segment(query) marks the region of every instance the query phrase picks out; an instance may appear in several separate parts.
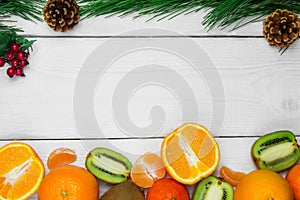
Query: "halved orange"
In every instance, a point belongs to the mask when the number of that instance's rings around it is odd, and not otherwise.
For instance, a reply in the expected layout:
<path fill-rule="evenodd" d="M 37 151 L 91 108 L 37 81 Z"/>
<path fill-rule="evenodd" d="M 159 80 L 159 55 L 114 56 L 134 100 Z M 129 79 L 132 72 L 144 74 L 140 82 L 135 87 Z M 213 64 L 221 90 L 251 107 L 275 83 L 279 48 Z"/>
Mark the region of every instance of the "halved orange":
<path fill-rule="evenodd" d="M 131 173 L 130 175 L 133 182 L 137 185 L 143 188 L 148 188 L 152 186 L 156 181 L 165 177 L 166 171 L 163 163 L 161 158 L 157 155 L 153 153 L 149 152 L 146 153 L 140 157 L 138 159 L 131 169 Z"/>
<path fill-rule="evenodd" d="M 164 138 L 161 149 L 161 156 L 164 164 L 165 164 L 167 172 L 176 180 L 181 183 L 191 185 L 196 183 L 202 179 L 212 174 L 216 169 L 219 163 L 220 157 L 220 152 L 219 147 L 217 143 L 212 135 L 204 126 L 194 123 L 186 123 L 181 126 L 174 131 L 169 134 Z"/>
<path fill-rule="evenodd" d="M 44 176 L 44 166 L 37 154 L 32 147 L 27 144 L 23 143 L 10 143 L 0 148 L 0 200 L 21 200 L 29 198 L 33 194 L 37 191 L 40 184 Z"/>
<path fill-rule="evenodd" d="M 70 164 L 76 161 L 77 157 L 76 153 L 71 149 L 67 148 L 58 148 L 51 152 L 48 158 L 47 163 L 48 168 L 51 170 L 55 168 Z"/>

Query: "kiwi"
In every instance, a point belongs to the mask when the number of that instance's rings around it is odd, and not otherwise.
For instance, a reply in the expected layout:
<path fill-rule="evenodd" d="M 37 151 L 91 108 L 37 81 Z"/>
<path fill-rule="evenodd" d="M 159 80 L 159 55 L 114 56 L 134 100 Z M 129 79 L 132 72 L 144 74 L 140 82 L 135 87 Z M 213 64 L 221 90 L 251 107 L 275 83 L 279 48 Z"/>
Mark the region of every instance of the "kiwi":
<path fill-rule="evenodd" d="M 144 194 L 142 190 L 130 180 L 128 180 L 124 182 L 116 185 L 112 187 L 104 193 L 100 200 L 145 200 Z"/>
<path fill-rule="evenodd" d="M 195 189 L 192 200 L 233 200 L 233 196 L 234 192 L 233 187 L 228 183 L 214 176 L 209 176 L 209 177 L 202 179 L 198 184 Z"/>
<path fill-rule="evenodd" d="M 254 162 L 256 166 L 260 169 L 266 169 L 271 170 L 277 172 L 287 169 L 294 165 L 300 158 L 300 153 L 299 146 L 293 133 L 289 131 L 275 131 L 277 132 L 270 133 L 263 136 L 256 140 L 252 147 L 251 151 L 251 155 Z"/>
<path fill-rule="evenodd" d="M 89 153 L 86 158 L 85 164 L 87 169 L 94 175 L 101 180 L 113 184 L 115 184 L 123 182 L 127 180 L 130 174 L 130 171 L 132 167 L 131 163 L 126 157 L 119 153 L 109 149 L 100 147 L 98 147 L 89 152 Z"/>

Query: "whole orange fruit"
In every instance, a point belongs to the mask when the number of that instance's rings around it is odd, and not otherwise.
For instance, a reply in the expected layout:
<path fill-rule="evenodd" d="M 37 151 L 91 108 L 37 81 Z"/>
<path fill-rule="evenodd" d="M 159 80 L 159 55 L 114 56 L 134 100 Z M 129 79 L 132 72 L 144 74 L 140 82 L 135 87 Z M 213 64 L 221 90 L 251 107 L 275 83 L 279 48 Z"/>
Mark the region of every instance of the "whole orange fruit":
<path fill-rule="evenodd" d="M 146 200 L 189 200 L 189 194 L 187 190 L 184 186 L 173 179 L 169 178 L 163 178 L 165 179 L 161 179 L 154 183 L 153 185 L 148 191 Z"/>
<path fill-rule="evenodd" d="M 85 169 L 77 166 L 69 165 L 64 166 L 60 167 L 54 169 L 45 177 L 40 186 L 38 193 L 38 199 L 41 200 L 75 200 L 73 199 L 80 200 L 98 200 L 99 196 L 99 190 L 98 183 L 95 177 L 89 172 Z"/>
<path fill-rule="evenodd" d="M 286 179 L 290 185 L 293 191 L 295 200 L 300 200 L 300 165 L 299 163 L 295 165 L 289 170 L 289 171 L 286 176 Z"/>
<path fill-rule="evenodd" d="M 244 176 L 241 180 L 237 185 L 234 195 L 234 200 L 294 200 L 292 190 L 288 183 L 282 176 L 275 172 L 268 170 L 255 170 Z"/>

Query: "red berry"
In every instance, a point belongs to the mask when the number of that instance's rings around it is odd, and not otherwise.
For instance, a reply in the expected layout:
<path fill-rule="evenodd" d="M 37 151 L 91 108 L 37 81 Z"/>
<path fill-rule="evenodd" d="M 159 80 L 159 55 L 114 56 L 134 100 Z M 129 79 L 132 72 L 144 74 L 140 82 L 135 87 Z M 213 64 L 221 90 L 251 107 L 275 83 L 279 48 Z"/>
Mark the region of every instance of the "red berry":
<path fill-rule="evenodd" d="M 27 53 L 20 51 L 17 53 L 17 59 L 19 60 L 23 60 L 27 59 Z"/>
<path fill-rule="evenodd" d="M 0 67 L 3 67 L 5 63 L 5 60 L 2 58 L 0 58 Z"/>
<path fill-rule="evenodd" d="M 13 67 L 17 67 L 19 65 L 19 61 L 17 59 L 13 59 L 11 62 L 11 66 Z"/>
<path fill-rule="evenodd" d="M 15 70 L 15 75 L 18 76 L 24 76 L 23 72 L 23 68 L 20 67 Z"/>
<path fill-rule="evenodd" d="M 21 61 L 20 62 L 20 67 L 24 67 L 28 65 L 29 64 L 27 60 L 23 60 Z"/>
<path fill-rule="evenodd" d="M 12 43 L 14 44 L 11 44 L 10 49 L 12 52 L 18 52 L 20 48 L 20 45 L 16 43 Z"/>
<path fill-rule="evenodd" d="M 11 78 L 15 75 L 15 71 L 13 67 L 11 67 L 7 69 L 7 75 Z"/>
<path fill-rule="evenodd" d="M 9 60 L 15 59 L 13 58 L 15 57 L 13 52 L 9 52 L 5 54 L 6 58 Z"/>

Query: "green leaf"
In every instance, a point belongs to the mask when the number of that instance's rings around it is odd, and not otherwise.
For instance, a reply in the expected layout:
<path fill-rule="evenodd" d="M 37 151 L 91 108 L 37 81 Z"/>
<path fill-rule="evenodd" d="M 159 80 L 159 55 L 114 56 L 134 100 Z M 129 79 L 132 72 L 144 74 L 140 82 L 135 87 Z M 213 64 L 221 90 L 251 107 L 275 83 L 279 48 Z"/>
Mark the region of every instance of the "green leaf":
<path fill-rule="evenodd" d="M 24 37 L 25 36 L 17 35 L 17 33 L 13 31 L 0 31 L 0 57 L 4 57 L 6 53 L 10 51 L 10 46 L 12 43 L 16 43 L 20 44 L 20 47 L 22 51 L 28 51 L 32 50 L 32 44 L 37 40 L 29 40 Z"/>

